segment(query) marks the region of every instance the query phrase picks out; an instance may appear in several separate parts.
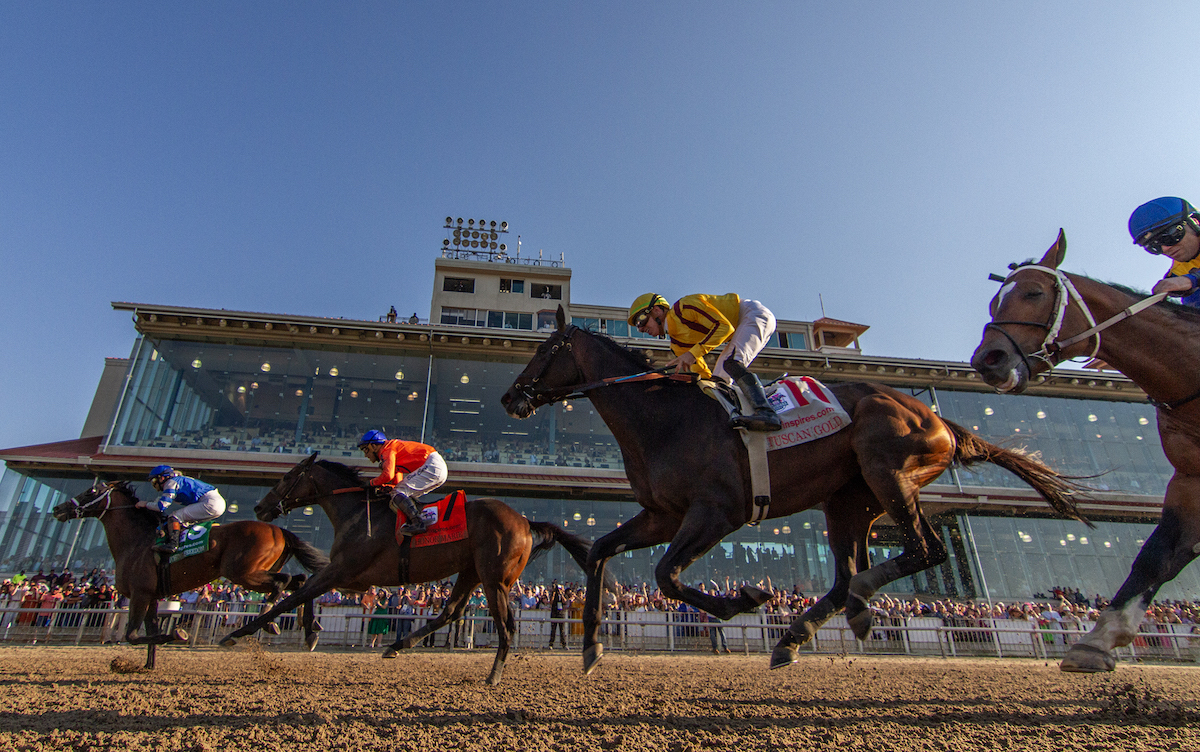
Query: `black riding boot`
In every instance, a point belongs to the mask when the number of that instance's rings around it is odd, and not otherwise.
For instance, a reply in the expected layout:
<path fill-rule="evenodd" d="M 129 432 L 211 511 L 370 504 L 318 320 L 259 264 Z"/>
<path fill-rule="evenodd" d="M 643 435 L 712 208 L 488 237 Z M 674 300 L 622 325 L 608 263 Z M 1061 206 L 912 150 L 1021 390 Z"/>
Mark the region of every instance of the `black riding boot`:
<path fill-rule="evenodd" d="M 756 375 L 748 371 L 739 361 L 730 358 L 725 361 L 724 368 L 735 380 L 749 399 L 754 411 L 752 415 L 739 415 L 731 418 L 732 427 L 764 432 L 781 430 L 781 420 L 770 405 L 761 384 Z"/>
<path fill-rule="evenodd" d="M 426 531 L 428 524 L 421 514 L 421 510 L 411 497 L 397 490 L 392 501 L 392 506 L 405 514 L 408 521 L 399 531 L 401 535 L 412 536 Z"/>
<path fill-rule="evenodd" d="M 153 547 L 154 551 L 168 555 L 176 553 L 181 543 L 182 531 L 182 524 L 174 518 L 169 518 L 166 523 L 166 539 L 163 543 Z"/>

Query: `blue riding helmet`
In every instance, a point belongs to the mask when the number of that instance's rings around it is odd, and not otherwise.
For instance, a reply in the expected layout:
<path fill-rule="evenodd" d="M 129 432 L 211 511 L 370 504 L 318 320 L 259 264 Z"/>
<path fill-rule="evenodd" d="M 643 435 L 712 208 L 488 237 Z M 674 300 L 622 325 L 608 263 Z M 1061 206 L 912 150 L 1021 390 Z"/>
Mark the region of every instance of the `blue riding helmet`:
<path fill-rule="evenodd" d="M 388 439 L 382 431 L 376 430 L 368 430 L 362 437 L 357 446 L 361 448 L 367 445 L 374 444 L 382 444 L 386 443 Z"/>
<path fill-rule="evenodd" d="M 1177 197 L 1159 197 L 1136 208 L 1128 220 L 1128 230 L 1136 245 L 1144 241 L 1157 230 L 1174 222 L 1181 222 L 1197 212 L 1189 202 Z"/>
<path fill-rule="evenodd" d="M 159 465 L 152 469 L 147 477 L 147 480 L 152 480 L 162 475 L 173 475 L 175 471 L 170 465 Z"/>

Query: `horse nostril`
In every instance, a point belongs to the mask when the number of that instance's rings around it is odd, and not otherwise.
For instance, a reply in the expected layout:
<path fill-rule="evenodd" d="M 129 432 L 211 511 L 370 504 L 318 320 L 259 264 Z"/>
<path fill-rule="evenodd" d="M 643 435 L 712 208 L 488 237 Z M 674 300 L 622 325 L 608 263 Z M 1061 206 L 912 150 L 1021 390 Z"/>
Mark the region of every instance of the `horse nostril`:
<path fill-rule="evenodd" d="M 1004 359 L 1004 353 L 999 350 L 992 350 L 986 354 L 982 361 L 984 365 L 991 367 L 998 365 Z"/>

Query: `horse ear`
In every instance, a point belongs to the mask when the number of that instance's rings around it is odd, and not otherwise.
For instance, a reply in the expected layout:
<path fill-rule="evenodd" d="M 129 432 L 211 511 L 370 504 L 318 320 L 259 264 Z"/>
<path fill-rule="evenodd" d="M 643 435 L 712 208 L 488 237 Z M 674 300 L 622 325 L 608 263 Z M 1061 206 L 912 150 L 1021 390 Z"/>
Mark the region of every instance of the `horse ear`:
<path fill-rule="evenodd" d="M 1065 255 L 1067 244 L 1064 231 L 1061 227 L 1056 242 L 1049 248 L 1039 263 L 1040 266 L 1051 268 L 1057 268 L 1061 263 Z"/>
<path fill-rule="evenodd" d="M 313 464 L 316 460 L 319 454 L 319 451 L 315 451 L 306 459 L 302 461 L 301 466 L 309 466 Z"/>
<path fill-rule="evenodd" d="M 566 326 L 566 318 L 563 306 L 560 304 L 557 309 L 556 318 L 558 332 L 560 332 L 564 330 Z"/>

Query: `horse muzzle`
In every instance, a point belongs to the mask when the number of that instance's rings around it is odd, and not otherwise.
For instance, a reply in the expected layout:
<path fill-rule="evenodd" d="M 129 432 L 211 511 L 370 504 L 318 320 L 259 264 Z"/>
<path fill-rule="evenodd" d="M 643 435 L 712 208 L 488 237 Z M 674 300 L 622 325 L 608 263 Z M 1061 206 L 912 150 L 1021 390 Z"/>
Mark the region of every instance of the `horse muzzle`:
<path fill-rule="evenodd" d="M 529 417 L 534 413 L 536 409 L 528 395 L 518 391 L 515 387 L 512 388 L 501 397 L 501 403 L 508 415 L 518 419 L 525 419 Z"/>
<path fill-rule="evenodd" d="M 986 383 L 1002 393 L 1022 393 L 1027 386 L 1030 375 L 1022 358 L 1002 348 L 995 347 L 985 348 L 982 344 L 974 354 L 971 360 L 971 365 L 982 377 Z"/>

